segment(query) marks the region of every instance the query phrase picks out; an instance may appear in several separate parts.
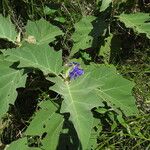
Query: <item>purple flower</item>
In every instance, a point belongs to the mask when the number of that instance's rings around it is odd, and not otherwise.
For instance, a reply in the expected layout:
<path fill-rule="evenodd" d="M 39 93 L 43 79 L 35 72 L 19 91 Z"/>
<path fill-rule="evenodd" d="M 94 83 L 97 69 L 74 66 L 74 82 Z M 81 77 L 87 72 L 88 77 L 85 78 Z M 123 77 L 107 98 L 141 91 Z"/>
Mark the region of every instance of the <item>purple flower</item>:
<path fill-rule="evenodd" d="M 84 74 L 84 70 L 78 67 L 81 65 L 78 63 L 72 62 L 74 63 L 69 63 L 72 64 L 70 65 L 74 67 L 72 69 L 69 73 L 70 80 L 71 79 L 75 79 L 80 76 Z"/>

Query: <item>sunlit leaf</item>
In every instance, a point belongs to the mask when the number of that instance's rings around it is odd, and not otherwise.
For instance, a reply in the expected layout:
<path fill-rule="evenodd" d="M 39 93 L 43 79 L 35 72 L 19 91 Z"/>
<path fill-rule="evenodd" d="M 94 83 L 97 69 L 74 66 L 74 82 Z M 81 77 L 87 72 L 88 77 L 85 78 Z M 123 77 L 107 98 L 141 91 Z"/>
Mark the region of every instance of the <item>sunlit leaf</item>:
<path fill-rule="evenodd" d="M 109 7 L 112 2 L 112 0 L 102 0 L 102 3 L 100 8 L 100 12 L 104 11 Z"/>
<path fill-rule="evenodd" d="M 34 43 L 38 45 L 44 44 L 47 44 L 55 40 L 55 37 L 59 35 L 62 35 L 62 31 L 57 27 L 51 24 L 45 20 L 44 19 L 40 19 L 40 20 L 32 22 L 33 21 L 28 21 L 26 28 L 26 31 L 28 36 L 32 36 L 34 37 L 36 42 Z M 28 41 L 28 37 L 26 40 Z"/>
<path fill-rule="evenodd" d="M 8 50 L 3 54 L 7 55 L 7 60 L 12 61 L 12 62 L 19 61 L 20 63 L 19 67 L 30 67 L 37 68 L 43 71 L 44 73 L 45 74 L 52 73 L 56 75 L 57 75 L 61 72 L 62 68 L 62 62 L 61 51 L 57 52 L 56 52 L 51 48 L 47 45 L 42 45 L 26 44 L 26 45 L 19 48 L 14 49 L 10 49 Z"/>
<path fill-rule="evenodd" d="M 75 31 L 72 36 L 72 38 L 74 42 L 74 44 L 71 50 L 70 56 L 72 56 L 80 50 L 83 50 L 91 47 L 96 48 L 100 39 L 99 38 L 100 36 L 104 36 L 107 30 L 108 26 L 108 22 L 105 21 L 105 18 L 101 17 L 97 17 L 97 18 L 93 16 L 84 16 L 79 22 L 75 24 Z"/>
<path fill-rule="evenodd" d="M 38 135 L 42 136 L 42 134 L 46 133 L 46 137 L 42 140 L 42 148 L 46 149 L 50 149 L 55 150 L 58 144 L 60 133 L 62 129 L 63 121 L 63 117 L 59 114 L 56 113 L 57 109 L 56 104 L 55 104 L 50 101 L 51 100 L 43 102 L 40 106 L 40 110 L 38 111 L 37 112 L 34 118 L 31 122 L 29 127 L 27 129 L 25 133 L 27 135 Z"/>
<path fill-rule="evenodd" d="M 148 38 L 150 38 L 150 18 L 149 13 L 136 13 L 134 14 L 122 14 L 119 16 L 118 17 L 119 20 L 124 23 L 127 28 L 132 28 L 135 32 L 140 33 L 145 33 Z"/>
<path fill-rule="evenodd" d="M 109 63 L 111 52 L 111 41 L 113 37 L 113 36 L 111 33 L 110 36 L 105 39 L 105 44 L 102 46 L 101 46 L 100 50 L 99 55 L 103 57 L 104 64 L 105 63 Z"/>
<path fill-rule="evenodd" d="M 71 116 L 70 115 L 70 119 L 73 123 L 80 139 L 84 150 L 85 149 L 86 149 L 89 142 L 90 137 L 93 123 L 94 118 L 93 117 L 91 112 L 90 111 L 93 107 L 101 104 L 101 103 L 98 99 L 98 97 L 94 94 L 92 90 L 98 86 L 97 84 L 92 81 L 91 83 L 90 81 L 90 77 L 88 73 L 87 74 L 87 75 L 83 77 L 82 77 L 78 80 L 72 81 L 71 83 L 65 82 L 59 78 L 54 79 L 53 82 L 57 83 L 50 89 L 64 96 L 64 100 L 61 107 L 61 112 L 64 113 L 69 112 Z M 88 83 L 87 81 L 88 79 Z M 86 128 L 85 126 L 86 124 Z"/>
<path fill-rule="evenodd" d="M 132 95 L 132 88 L 134 87 L 134 83 L 124 78 L 120 75 L 117 72 L 115 68 L 116 67 L 111 66 L 99 65 L 100 66 L 94 65 L 90 65 L 92 66 L 87 67 L 87 71 L 90 72 L 91 72 L 91 76 L 92 78 L 96 78 L 97 82 L 98 84 L 99 82 L 99 87 L 96 89 L 95 89 L 100 99 L 100 101 L 105 101 L 110 105 L 117 111 L 118 107 L 119 108 L 128 116 L 137 114 L 138 111 L 136 106 L 134 97 Z"/>
<path fill-rule="evenodd" d="M 15 43 L 17 35 L 17 32 L 15 30 L 15 25 L 13 24 L 12 23 L 9 17 L 6 18 L 1 15 L 0 16 L 0 38 L 4 39 L 8 39 L 7 40 L 12 42 Z"/>
<path fill-rule="evenodd" d="M 75 24 L 75 31 L 72 36 L 73 42 L 74 40 L 74 45 L 71 51 L 71 55 L 75 54 L 77 52 L 81 49 L 85 49 L 89 47 L 91 47 L 93 38 L 90 34 L 91 31 L 93 27 L 92 25 L 92 21 L 96 18 L 93 16 L 84 16 L 79 22 Z"/>
<path fill-rule="evenodd" d="M 10 67 L 12 63 L 6 61 L 0 60 L 0 108 L 0 119 L 8 110 L 10 102 L 12 105 L 16 99 L 17 95 L 17 93 L 16 88 L 23 87 L 25 86 L 26 78 L 28 76 L 24 75 L 23 70 L 16 70 Z"/>
<path fill-rule="evenodd" d="M 131 91 L 134 85 L 133 83 L 123 78 L 122 76 L 118 75 L 114 67 L 108 67 L 101 65 L 92 65 L 85 68 L 85 74 L 75 80 L 71 80 L 71 82 L 64 81 L 60 78 L 54 78 L 56 79 L 48 78 L 56 84 L 50 89 L 58 93 L 63 96 L 64 100 L 61 107 L 61 112 L 64 113 L 69 112 L 71 116 L 70 115 L 70 119 L 73 123 L 80 139 L 82 144 L 82 149 L 86 149 L 90 139 L 93 122 L 93 118 L 92 114 L 90 110 L 95 107 L 98 106 L 103 106 L 103 102 L 105 101 L 110 105 L 116 110 L 119 108 L 127 115 L 133 115 L 137 113 L 137 109 L 135 105 L 135 101 L 131 93 Z"/>
<path fill-rule="evenodd" d="M 21 147 L 21 150 L 42 150 L 40 148 L 32 147 L 28 147 L 27 140 L 27 139 L 25 136 L 24 138 L 18 139 L 18 140 L 11 143 L 11 144 L 7 146 L 6 150 L 19 150 Z"/>
<path fill-rule="evenodd" d="M 50 8 L 47 6 L 45 6 L 44 9 L 44 13 L 45 15 L 49 15 L 53 14 L 58 10 Z"/>

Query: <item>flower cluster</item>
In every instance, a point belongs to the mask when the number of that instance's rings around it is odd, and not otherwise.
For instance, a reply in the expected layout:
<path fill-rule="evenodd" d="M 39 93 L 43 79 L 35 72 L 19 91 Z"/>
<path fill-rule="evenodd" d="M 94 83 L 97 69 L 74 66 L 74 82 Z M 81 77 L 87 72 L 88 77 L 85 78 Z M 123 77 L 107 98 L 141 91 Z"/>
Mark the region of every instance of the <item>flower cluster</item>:
<path fill-rule="evenodd" d="M 73 70 L 69 71 L 69 74 L 70 80 L 75 79 L 80 76 L 84 74 L 84 70 L 78 67 L 80 67 L 80 64 L 75 62 L 73 62 L 68 65 L 73 68 L 71 69 Z"/>

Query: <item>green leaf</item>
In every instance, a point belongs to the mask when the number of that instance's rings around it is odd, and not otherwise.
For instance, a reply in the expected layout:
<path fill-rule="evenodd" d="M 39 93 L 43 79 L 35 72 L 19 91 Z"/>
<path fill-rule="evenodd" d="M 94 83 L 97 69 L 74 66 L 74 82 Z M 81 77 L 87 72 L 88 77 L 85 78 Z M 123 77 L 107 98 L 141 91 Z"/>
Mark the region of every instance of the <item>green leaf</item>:
<path fill-rule="evenodd" d="M 42 150 L 40 148 L 30 147 L 28 147 L 27 143 L 27 139 L 25 136 L 24 138 L 18 139 L 18 140 L 11 143 L 6 149 L 7 150 L 19 150 L 21 147 L 21 150 Z"/>
<path fill-rule="evenodd" d="M 97 146 L 97 139 L 99 135 L 102 130 L 102 126 L 100 122 L 100 119 L 96 118 L 94 118 L 93 126 L 91 134 L 89 143 L 88 148 L 91 148 L 91 150 L 95 150 Z"/>
<path fill-rule="evenodd" d="M 47 133 L 46 137 L 42 140 L 42 148 L 51 150 L 55 150 L 58 144 L 60 132 L 61 132 L 63 123 L 63 117 L 59 114 L 56 113 L 57 109 L 56 105 L 49 100 L 50 101 L 45 101 L 40 105 L 40 109 L 36 114 L 36 115 L 32 121 L 31 122 L 25 133 L 25 134 L 30 135 L 38 135 L 42 136 L 43 133 Z"/>
<path fill-rule="evenodd" d="M 65 81 L 58 77 L 54 79 L 50 78 L 48 79 L 54 82 L 56 84 L 50 89 L 58 93 L 63 96 L 64 100 L 63 100 L 61 108 L 61 112 L 64 113 L 69 112 L 70 114 L 70 119 L 73 123 L 77 132 L 82 145 L 82 149 L 86 149 L 90 141 L 90 138 L 94 119 L 91 112 L 91 109 L 97 106 L 103 106 L 103 101 L 105 101 L 111 105 L 117 112 L 119 107 L 126 115 L 133 115 L 137 113 L 137 109 L 136 107 L 134 98 L 132 96 L 131 91 L 134 85 L 133 83 L 123 78 L 122 77 L 122 76 L 118 74 L 113 66 L 107 67 L 109 66 L 97 65 L 90 65 L 85 68 L 85 74 L 75 80 L 71 80 L 71 82 L 69 82 Z"/>
<path fill-rule="evenodd" d="M 149 13 L 136 13 L 134 14 L 122 14 L 119 16 L 118 17 L 119 20 L 124 23 L 127 28 L 133 28 L 134 31 L 138 33 L 145 33 L 148 38 L 150 38 L 150 18 Z"/>
<path fill-rule="evenodd" d="M 17 96 L 17 93 L 16 88 L 23 87 L 25 86 L 26 78 L 28 76 L 24 75 L 23 70 L 16 70 L 12 68 L 9 67 L 12 63 L 6 61 L 0 60 L 0 108 L 0 119 L 8 110 L 10 102 L 12 104 L 13 104 Z"/>
<path fill-rule="evenodd" d="M 15 43 L 17 35 L 17 32 L 15 31 L 15 27 L 12 23 L 9 17 L 6 18 L 1 15 L 0 16 L 0 38 L 4 39 L 8 39 L 7 40 L 12 42 Z"/>
<path fill-rule="evenodd" d="M 38 45 L 44 44 L 48 44 L 53 41 L 54 41 L 56 36 L 61 35 L 62 35 L 62 31 L 57 27 L 49 23 L 45 20 L 44 19 L 40 19 L 40 20 L 32 22 L 33 21 L 28 21 L 26 28 L 26 30 L 28 37 L 26 40 L 30 43 L 30 37 L 31 37 L 35 38 L 35 42 L 34 44 L 36 43 Z"/>
<path fill-rule="evenodd" d="M 61 72 L 62 68 L 62 62 L 61 51 L 56 52 L 51 48 L 47 45 L 41 45 L 27 44 L 19 48 L 14 49 L 10 49 L 5 52 L 5 57 L 7 54 L 7 60 L 14 62 L 16 61 L 20 61 L 19 67 L 30 67 L 37 68 L 44 72 L 44 74 L 52 73 L 56 75 L 57 75 Z"/>
<path fill-rule="evenodd" d="M 79 22 L 75 24 L 75 31 L 72 36 L 72 38 L 74 42 L 73 49 L 72 47 L 71 53 L 70 55 L 72 56 L 81 49 L 85 49 L 92 46 L 92 40 L 93 40 L 92 36 L 89 35 L 93 27 L 91 22 L 96 18 L 93 16 L 84 16 Z"/>
<path fill-rule="evenodd" d="M 104 11 L 109 7 L 112 2 L 112 0 L 102 0 L 102 3 L 100 8 L 100 12 Z"/>
<path fill-rule="evenodd" d="M 66 22 L 65 18 L 60 16 L 59 18 L 59 16 L 54 19 L 55 20 L 59 22 L 64 23 Z"/>
<path fill-rule="evenodd" d="M 45 6 L 44 9 L 44 13 L 45 15 L 49 15 L 53 14 L 58 10 L 54 9 L 53 9 L 47 6 Z"/>
<path fill-rule="evenodd" d="M 105 44 L 102 46 L 101 46 L 99 55 L 102 56 L 103 56 L 104 63 L 108 64 L 110 59 L 111 51 L 111 41 L 113 37 L 113 36 L 111 33 L 110 36 L 105 39 Z"/>
<path fill-rule="evenodd" d="M 95 94 L 93 90 L 98 86 L 97 82 L 93 80 L 90 80 L 91 78 L 89 71 L 86 75 L 81 77 L 77 80 L 71 81 L 71 83 L 67 82 L 64 82 L 61 78 L 49 79 L 52 81 L 56 83 L 51 89 L 60 94 L 64 97 L 64 101 L 62 103 L 61 109 L 61 113 L 64 113 L 69 112 L 71 116 L 70 115 L 70 119 L 73 123 L 79 138 L 82 144 L 82 148 L 85 149 L 86 149 L 90 141 L 91 132 L 92 132 L 93 123 L 94 119 L 90 110 L 94 107 L 98 105 L 102 105 L 102 104 L 99 100 L 97 95 Z M 86 124 L 86 128 L 85 126 Z"/>
<path fill-rule="evenodd" d="M 116 67 L 111 66 L 99 65 L 100 66 L 94 65 L 92 65 L 87 68 L 88 73 L 89 72 L 91 72 L 91 74 L 92 78 L 96 78 L 97 80 L 97 84 L 99 81 L 99 86 L 96 90 L 97 93 L 100 99 L 100 101 L 105 101 L 110 105 L 117 111 L 118 107 L 119 108 L 128 116 L 137 114 L 138 112 L 137 108 L 135 104 L 135 100 L 133 96 L 132 95 L 132 88 L 133 88 L 135 84 L 132 82 L 124 78 L 120 75 L 117 72 L 115 68 Z"/>

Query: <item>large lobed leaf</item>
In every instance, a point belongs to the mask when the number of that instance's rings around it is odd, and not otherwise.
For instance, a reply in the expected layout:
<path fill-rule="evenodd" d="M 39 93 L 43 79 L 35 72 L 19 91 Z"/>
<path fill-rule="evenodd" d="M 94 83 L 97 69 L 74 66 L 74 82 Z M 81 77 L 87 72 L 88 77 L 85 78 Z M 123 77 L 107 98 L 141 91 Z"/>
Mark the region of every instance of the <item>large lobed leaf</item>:
<path fill-rule="evenodd" d="M 77 50 L 83 49 L 87 49 L 85 48 L 91 47 L 93 38 L 90 34 L 91 31 L 93 27 L 92 23 L 91 22 L 96 18 L 93 16 L 83 16 L 83 17 L 79 22 L 75 24 L 75 31 L 72 36 L 72 40 L 73 38 L 74 43 L 73 47 L 71 51 L 71 55 L 75 54 L 75 53 L 79 51 Z"/>
<path fill-rule="evenodd" d="M 26 40 L 30 40 L 30 37 L 34 36 L 32 37 L 35 38 L 35 42 L 37 45 L 46 44 L 47 44 L 55 40 L 55 37 L 62 34 L 62 31 L 57 27 L 49 23 L 45 20 L 44 19 L 40 19 L 40 20 L 32 22 L 33 21 L 28 21 L 26 28 L 26 33 L 27 31 L 28 39 Z M 30 41 L 29 42 L 30 44 Z"/>
<path fill-rule="evenodd" d="M 55 85 L 50 89 L 62 95 L 64 99 L 62 103 L 61 110 L 62 113 L 69 112 L 70 114 L 70 118 L 74 125 L 82 144 L 82 149 L 86 149 L 89 143 L 94 119 L 90 110 L 95 107 L 98 106 L 103 105 L 102 101 L 105 101 L 110 105 L 116 110 L 119 108 L 128 116 L 129 115 L 133 115 L 137 113 L 137 109 L 136 107 L 134 98 L 132 96 L 131 91 L 134 85 L 133 83 L 125 79 L 120 75 L 118 75 L 114 67 L 108 67 L 101 65 L 92 65 L 85 68 L 85 74 L 77 79 L 70 82 L 63 81 L 62 79 L 58 77 L 54 79 L 48 79 L 50 80 L 56 83 L 55 84 Z"/>
<path fill-rule="evenodd" d="M 94 119 L 90 110 L 94 107 L 101 104 L 102 103 L 98 100 L 98 96 L 93 93 L 95 92 L 91 91 L 97 87 L 98 87 L 97 83 L 93 81 L 90 81 L 90 74 L 87 73 L 87 75 L 80 78 L 80 79 L 70 82 L 72 83 L 66 82 L 64 82 L 61 78 L 49 79 L 54 82 L 55 82 L 55 84 L 51 89 L 60 94 L 64 97 L 64 101 L 62 102 L 61 109 L 61 113 L 64 113 L 69 112 L 71 116 L 70 117 L 70 118 L 73 123 L 78 134 L 79 139 L 81 140 L 83 150 L 84 149 L 86 149 L 89 142 L 92 128 L 93 122 Z"/>
<path fill-rule="evenodd" d="M 37 68 L 44 72 L 44 74 L 52 73 L 56 75 L 57 75 L 61 72 L 62 68 L 62 60 L 61 51 L 57 52 L 56 52 L 51 48 L 47 45 L 41 45 L 27 44 L 19 48 L 14 49 L 10 49 L 5 52 L 4 54 L 7 55 L 7 60 L 14 62 L 16 61 L 20 61 L 20 63 L 19 67 L 30 67 Z"/>
<path fill-rule="evenodd" d="M 12 68 L 9 67 L 12 63 L 5 61 L 1 59 L 0 62 L 0 108 L 0 118 L 6 113 L 9 107 L 9 103 L 13 104 L 17 96 L 17 93 L 16 88 L 23 87 L 25 86 L 26 78 L 28 76 L 24 75 L 23 70 L 16 70 Z"/>
<path fill-rule="evenodd" d="M 99 87 L 96 90 L 97 94 L 99 95 L 100 101 L 105 101 L 110 105 L 117 111 L 118 108 L 122 110 L 126 116 L 134 115 L 138 112 L 137 108 L 135 104 L 135 100 L 133 96 L 132 95 L 132 88 L 134 87 L 134 83 L 124 78 L 120 75 L 117 72 L 115 68 L 116 67 L 109 66 L 111 67 L 102 66 L 104 65 L 98 67 L 95 65 L 96 66 L 89 67 L 88 70 L 90 72 L 92 77 L 97 79 L 97 82 L 101 82 L 99 83 Z"/>
<path fill-rule="evenodd" d="M 56 113 L 57 109 L 56 105 L 49 100 L 50 101 L 45 101 L 40 105 L 40 109 L 36 114 L 36 115 L 32 121 L 31 122 L 25 133 L 25 134 L 30 135 L 38 135 L 42 136 L 44 134 L 42 133 L 47 133 L 45 138 L 42 141 L 42 148 L 46 149 L 45 150 L 49 149 L 50 150 L 55 150 L 58 145 L 59 138 L 61 130 L 62 130 L 63 120 L 64 120 L 62 116 Z"/>
<path fill-rule="evenodd" d="M 97 17 L 91 16 L 83 16 L 83 17 L 79 22 L 75 24 L 75 31 L 72 36 L 72 38 L 74 42 L 74 44 L 71 50 L 70 56 L 72 56 L 76 53 L 81 49 L 82 50 L 92 47 L 93 48 L 97 48 L 100 38 L 100 37 L 105 35 L 108 27 L 109 22 L 105 20 L 106 19 L 102 16 L 95 18 Z"/>
<path fill-rule="evenodd" d="M 145 33 L 148 38 L 150 38 L 150 18 L 149 13 L 137 13 L 133 14 L 122 14 L 119 16 L 118 17 L 120 21 L 124 23 L 126 27 L 131 28 L 133 28 L 134 31 L 138 33 Z"/>
<path fill-rule="evenodd" d="M 1 15 L 0 16 L 0 38 L 4 39 L 8 39 L 7 40 L 12 42 L 15 43 L 17 35 L 17 32 L 15 31 L 15 27 L 12 23 L 9 17 L 6 18 Z"/>

